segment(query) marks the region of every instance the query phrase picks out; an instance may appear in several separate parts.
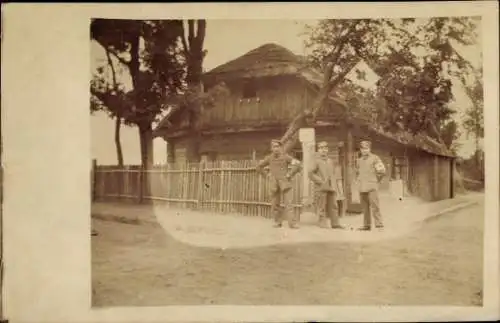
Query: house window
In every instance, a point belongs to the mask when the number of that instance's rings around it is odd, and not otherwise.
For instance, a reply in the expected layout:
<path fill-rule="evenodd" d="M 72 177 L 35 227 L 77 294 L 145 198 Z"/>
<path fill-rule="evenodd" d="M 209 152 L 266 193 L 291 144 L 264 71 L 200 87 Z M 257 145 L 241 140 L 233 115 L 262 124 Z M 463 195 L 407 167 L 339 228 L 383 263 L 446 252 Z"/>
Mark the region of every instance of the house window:
<path fill-rule="evenodd" d="M 257 86 L 255 81 L 246 81 L 243 85 L 243 89 L 242 98 L 245 99 L 249 99 L 256 98 L 257 96 Z"/>

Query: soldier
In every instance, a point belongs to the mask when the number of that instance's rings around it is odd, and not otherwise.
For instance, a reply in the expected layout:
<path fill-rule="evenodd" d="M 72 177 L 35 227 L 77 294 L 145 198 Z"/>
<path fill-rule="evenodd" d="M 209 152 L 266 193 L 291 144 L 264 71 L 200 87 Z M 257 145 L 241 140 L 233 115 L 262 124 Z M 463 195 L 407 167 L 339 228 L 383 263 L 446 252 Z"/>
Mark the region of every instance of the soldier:
<path fill-rule="evenodd" d="M 338 187 L 337 178 L 333 161 L 328 156 L 329 151 L 327 142 L 323 141 L 318 144 L 318 152 L 316 157 L 309 172 L 309 177 L 316 185 L 316 190 L 315 194 L 317 211 L 319 215 L 319 226 L 323 228 L 328 228 L 328 219 L 330 219 L 331 228 L 338 229 L 344 229 L 339 223 L 337 200 L 336 196 Z"/>
<path fill-rule="evenodd" d="M 292 189 L 291 178 L 301 170 L 301 166 L 300 162 L 282 151 L 282 143 L 278 140 L 271 140 L 271 154 L 265 157 L 256 167 L 256 171 L 265 176 L 269 175 L 271 182 L 272 207 L 275 223 L 275 227 L 282 227 L 282 223 L 285 218 L 288 221 L 289 227 L 294 229 L 298 229 L 298 217 L 293 213 L 292 204 Z M 269 173 L 264 172 L 264 167 L 269 166 Z M 279 204 L 284 203 L 284 208 L 283 210 Z"/>
<path fill-rule="evenodd" d="M 386 171 L 383 163 L 379 157 L 371 152 L 371 142 L 367 141 L 362 141 L 360 144 L 360 150 L 361 156 L 357 159 L 356 170 L 356 174 L 359 185 L 360 196 L 364 217 L 364 225 L 357 230 L 367 231 L 371 230 L 371 217 L 373 216 L 376 228 L 382 229 L 384 227 L 380 210 L 378 194 L 378 186 L 384 176 Z"/>

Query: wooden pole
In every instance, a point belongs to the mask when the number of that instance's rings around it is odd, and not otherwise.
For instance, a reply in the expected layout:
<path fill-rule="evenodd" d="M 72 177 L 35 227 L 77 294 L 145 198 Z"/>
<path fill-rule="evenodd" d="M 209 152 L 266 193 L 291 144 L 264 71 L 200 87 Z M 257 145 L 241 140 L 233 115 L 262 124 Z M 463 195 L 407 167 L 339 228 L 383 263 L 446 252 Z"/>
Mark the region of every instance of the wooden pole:
<path fill-rule="evenodd" d="M 439 157 L 436 155 L 435 154 L 433 161 L 433 194 L 434 192 L 433 200 L 437 200 L 440 198 L 439 185 Z"/>
<path fill-rule="evenodd" d="M 91 180 L 91 195 L 92 201 L 93 203 L 96 199 L 96 194 L 97 176 L 97 160 L 95 159 L 92 160 Z"/>
<path fill-rule="evenodd" d="M 200 163 L 198 165 L 198 181 L 197 194 L 198 192 L 197 201 L 197 208 L 200 209 L 202 208 L 203 199 L 204 187 L 204 177 L 203 179 L 204 172 L 204 168 L 207 161 L 207 155 L 203 155 L 202 154 Z"/>
<path fill-rule="evenodd" d="M 346 129 L 346 148 L 345 152 L 346 164 L 346 168 L 345 172 L 346 176 L 346 190 L 345 194 L 346 198 L 346 206 L 348 212 L 361 213 L 361 205 L 358 203 L 354 203 L 352 198 L 353 196 L 352 192 L 353 188 L 352 186 L 355 175 L 354 171 L 356 162 L 355 157 L 355 148 L 354 139 L 352 134 L 352 130 L 349 125 Z"/>
<path fill-rule="evenodd" d="M 145 169 L 143 165 L 141 165 L 139 169 L 139 203 L 143 203 L 144 199 L 144 192 L 145 180 L 144 182 Z"/>
<path fill-rule="evenodd" d="M 308 175 L 310 169 L 312 164 L 315 152 L 315 128 L 301 128 L 299 131 L 299 139 L 302 145 L 303 157 L 303 167 L 302 178 L 303 184 L 302 194 L 303 212 L 310 211 L 312 210 L 313 200 L 313 193 L 311 187 L 311 181 Z"/>

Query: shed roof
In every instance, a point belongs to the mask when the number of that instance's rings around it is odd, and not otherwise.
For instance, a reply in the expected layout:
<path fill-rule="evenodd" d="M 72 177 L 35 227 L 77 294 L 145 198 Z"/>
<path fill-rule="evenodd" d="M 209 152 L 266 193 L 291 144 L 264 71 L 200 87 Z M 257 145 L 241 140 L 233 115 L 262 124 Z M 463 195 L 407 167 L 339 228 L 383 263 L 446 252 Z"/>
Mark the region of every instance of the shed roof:
<path fill-rule="evenodd" d="M 237 58 L 218 66 L 204 74 L 204 79 L 209 80 L 215 78 L 228 78 L 232 77 L 245 78 L 256 78 L 283 75 L 297 76 L 304 79 L 318 89 L 322 86 L 323 78 L 323 74 L 319 71 L 309 66 L 305 57 L 295 54 L 286 48 L 282 46 L 272 43 L 268 43 L 258 47 Z M 416 136 L 403 132 L 395 134 L 387 132 L 372 124 L 368 123 L 364 120 L 355 118 L 353 121 L 360 123 L 369 128 L 372 132 L 402 144 L 412 146 L 432 154 L 451 157 L 455 156 L 445 146 L 427 136 L 420 135 Z M 339 89 L 337 89 L 334 98 L 337 103 L 347 105 L 342 99 L 342 94 L 338 93 Z M 169 123 L 165 120 L 174 115 L 176 111 L 172 111 L 171 115 L 166 117 L 160 123 L 155 132 L 161 127 Z"/>

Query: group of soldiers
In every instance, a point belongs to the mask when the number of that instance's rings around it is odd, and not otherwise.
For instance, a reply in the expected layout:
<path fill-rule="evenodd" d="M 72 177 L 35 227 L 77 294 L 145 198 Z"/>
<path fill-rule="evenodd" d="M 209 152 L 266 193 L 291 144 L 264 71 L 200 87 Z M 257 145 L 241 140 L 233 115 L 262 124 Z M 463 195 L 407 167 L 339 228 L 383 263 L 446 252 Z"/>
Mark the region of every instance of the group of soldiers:
<path fill-rule="evenodd" d="M 271 204 L 276 228 L 282 227 L 285 220 L 287 220 L 290 228 L 295 229 L 299 228 L 298 214 L 293 211 L 292 200 L 292 188 L 291 179 L 302 170 L 302 163 L 285 152 L 279 140 L 271 140 L 271 153 L 258 163 L 256 170 L 262 175 L 269 178 L 271 187 Z M 315 203 L 316 211 L 319 217 L 319 227 L 342 230 L 346 228 L 340 224 L 339 215 L 339 206 L 337 202 L 343 194 L 342 187 L 338 185 L 339 179 L 335 171 L 336 167 L 334 162 L 329 156 L 328 142 L 322 141 L 317 144 L 317 152 L 310 168 L 306 170 L 309 177 L 315 186 Z M 372 229 L 372 217 L 375 223 L 375 228 L 382 229 L 384 226 L 379 205 L 378 192 L 378 187 L 386 172 L 385 167 L 380 158 L 371 152 L 371 141 L 360 141 L 360 155 L 355 164 L 355 180 L 357 184 L 364 217 L 364 224 L 357 230 L 368 231 Z"/>

